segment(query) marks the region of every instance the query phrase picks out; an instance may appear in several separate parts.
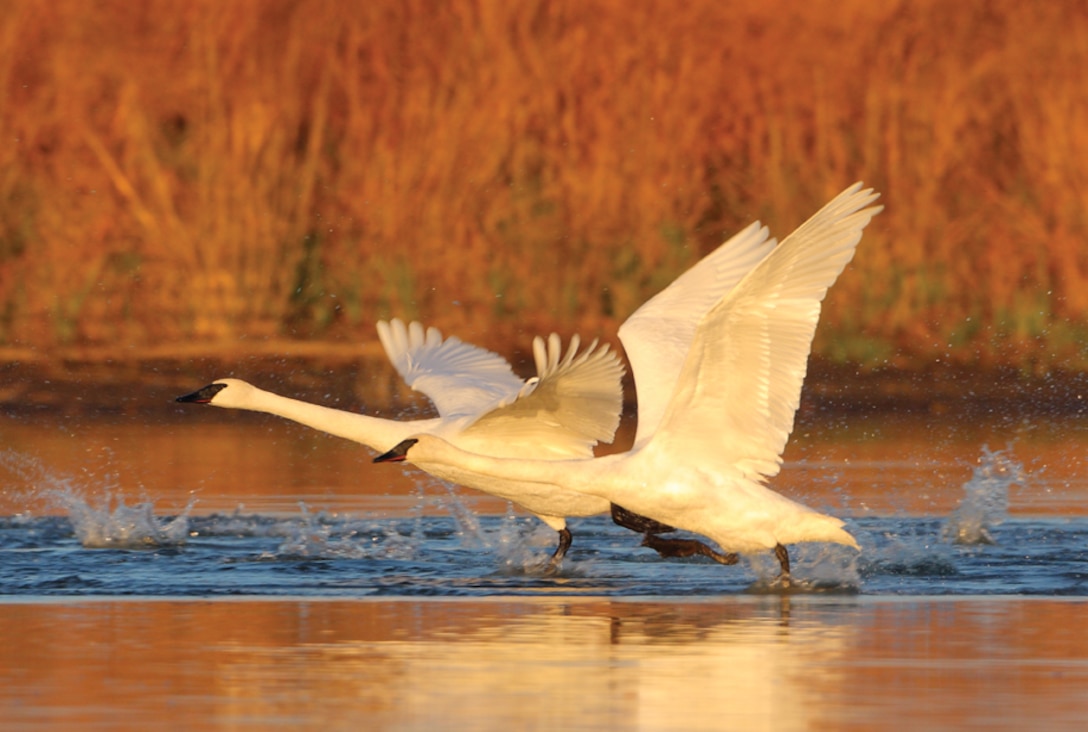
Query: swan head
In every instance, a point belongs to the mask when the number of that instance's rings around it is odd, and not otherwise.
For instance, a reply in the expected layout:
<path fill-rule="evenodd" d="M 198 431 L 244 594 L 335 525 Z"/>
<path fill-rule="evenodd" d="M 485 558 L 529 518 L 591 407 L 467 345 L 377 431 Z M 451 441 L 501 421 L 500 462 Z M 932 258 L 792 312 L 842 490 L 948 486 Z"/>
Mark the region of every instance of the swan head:
<path fill-rule="evenodd" d="M 236 379 L 224 378 L 215 381 L 191 393 L 177 397 L 175 401 L 183 403 L 210 404 L 216 406 L 230 408 L 243 408 L 249 403 L 248 399 L 256 389 L 246 382 Z"/>
<path fill-rule="evenodd" d="M 402 441 L 388 451 L 372 459 L 374 463 L 391 462 L 402 462 L 407 459 L 409 450 L 419 442 L 419 438 L 409 438 Z"/>
<path fill-rule="evenodd" d="M 413 436 L 403 440 L 386 452 L 373 459 L 373 463 L 385 463 L 406 462 L 418 465 L 425 464 L 432 466 L 463 467 L 466 460 L 470 461 L 476 456 L 457 447 L 442 437 L 431 433 L 418 433 Z"/>

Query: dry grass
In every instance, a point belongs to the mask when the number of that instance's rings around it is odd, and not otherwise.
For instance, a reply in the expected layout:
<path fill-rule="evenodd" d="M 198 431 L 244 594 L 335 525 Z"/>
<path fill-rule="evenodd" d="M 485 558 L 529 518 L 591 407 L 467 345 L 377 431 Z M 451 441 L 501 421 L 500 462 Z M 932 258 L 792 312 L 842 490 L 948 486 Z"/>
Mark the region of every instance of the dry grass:
<path fill-rule="evenodd" d="M 830 295 L 816 349 L 832 359 L 918 367 L 935 359 L 1041 369 L 1084 366 L 1088 287 L 1088 19 L 1077 1 L 1036 4 L 814 0 L 808 3 L 522 2 L 435 3 L 409 0 L 357 3 L 146 0 L 6 2 L 0 23 L 0 344 L 37 347 L 114 343 L 124 350 L 181 340 L 228 341 L 272 336 L 373 340 L 372 321 L 387 315 L 416 317 L 493 346 L 521 331 L 551 329 L 608 335 L 637 305 L 734 230 L 759 217 L 782 236 L 837 191 L 859 178 L 883 191 L 887 211 L 870 227 L 856 261 Z"/>

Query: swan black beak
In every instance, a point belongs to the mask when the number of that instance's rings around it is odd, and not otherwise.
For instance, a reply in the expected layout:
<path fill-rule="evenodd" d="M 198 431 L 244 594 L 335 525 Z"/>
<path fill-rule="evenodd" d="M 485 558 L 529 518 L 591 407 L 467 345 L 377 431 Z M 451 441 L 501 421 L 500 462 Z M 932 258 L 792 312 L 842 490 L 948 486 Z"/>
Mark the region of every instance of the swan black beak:
<path fill-rule="evenodd" d="M 408 450 L 419 441 L 414 438 L 409 438 L 399 443 L 389 451 L 373 459 L 373 463 L 392 462 L 401 462 L 406 459 Z"/>
<path fill-rule="evenodd" d="M 210 403 L 217 394 L 222 390 L 227 387 L 227 384 L 217 383 L 212 383 L 194 392 L 176 398 L 175 402 L 205 404 Z"/>

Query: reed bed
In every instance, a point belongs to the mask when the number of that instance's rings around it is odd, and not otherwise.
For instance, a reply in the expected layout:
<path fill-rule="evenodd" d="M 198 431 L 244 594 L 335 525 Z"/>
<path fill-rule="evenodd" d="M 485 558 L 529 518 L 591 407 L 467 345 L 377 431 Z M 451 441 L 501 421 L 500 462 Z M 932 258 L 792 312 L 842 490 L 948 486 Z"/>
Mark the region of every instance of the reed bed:
<path fill-rule="evenodd" d="M 450 3 L 398 0 L 359 2 L 53 0 L 4 3 L 0 26 L 0 345 L 49 351 L 80 344 L 117 347 L 119 355 L 174 342 L 225 344 L 279 337 L 334 342 L 374 340 L 372 321 L 387 316 L 415 317 L 497 348 L 543 329 L 608 336 L 639 304 L 734 231 L 759 217 L 781 237 L 839 190 L 859 178 L 882 192 L 886 211 L 870 226 L 854 263 L 830 293 L 815 349 L 824 358 L 864 365 L 922 368 L 937 361 L 1044 371 L 1085 366 L 1088 295 L 1088 17 L 1080 2 L 1024 3 L 828 0 L 799 3 L 582 0 Z"/>

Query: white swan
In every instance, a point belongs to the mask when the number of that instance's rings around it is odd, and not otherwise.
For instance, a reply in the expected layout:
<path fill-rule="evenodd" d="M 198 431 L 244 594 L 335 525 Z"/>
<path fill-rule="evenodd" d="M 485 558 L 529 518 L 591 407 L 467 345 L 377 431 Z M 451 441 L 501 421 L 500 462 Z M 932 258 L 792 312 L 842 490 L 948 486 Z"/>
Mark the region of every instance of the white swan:
<path fill-rule="evenodd" d="M 443 341 L 440 332 L 414 323 L 407 328 L 398 320 L 376 325 L 385 353 L 409 386 L 428 395 L 441 415 L 433 420 L 400 421 L 375 418 L 278 396 L 237 379 L 221 379 L 177 400 L 274 414 L 368 446 L 381 452 L 413 434 L 434 432 L 464 449 L 491 456 L 537 458 L 592 457 L 592 441 L 610 441 L 622 406 L 622 367 L 605 348 L 574 360 L 577 338 L 563 361 L 558 337 L 534 340 L 534 355 L 541 385 L 521 381 L 502 357 L 452 338 Z M 676 381 L 700 320 L 720 297 L 734 287 L 775 245 L 758 221 L 731 238 L 639 308 L 621 327 L 618 333 L 635 370 L 639 417 L 635 444 L 645 441 L 663 414 L 670 385 Z M 427 469 L 432 475 L 518 503 L 559 533 L 559 542 L 550 562 L 556 567 L 573 540 L 564 518 L 589 516 L 611 510 L 616 523 L 636 531 L 665 531 L 670 529 L 594 496 L 536 482 L 507 480 L 446 465 Z M 551 395 L 562 395 L 559 412 L 552 414 Z M 652 382 L 639 380 L 638 373 L 655 375 Z M 515 399 L 531 389 L 533 400 Z M 495 403 L 503 408 L 487 411 Z"/>
<path fill-rule="evenodd" d="M 465 450 L 501 457 L 567 458 L 592 457 L 595 443 L 612 441 L 622 408 L 622 365 L 614 352 L 594 341 L 581 355 L 577 355 L 580 339 L 574 336 L 564 357 L 558 335 L 534 339 L 533 349 L 538 376 L 523 382 L 501 356 L 451 337 L 444 339 L 438 330 L 395 320 L 377 323 L 378 335 L 389 359 L 408 385 L 430 397 L 440 417 L 408 421 L 389 420 L 330 408 L 274 394 L 238 379 L 222 378 L 175 401 L 270 413 L 364 445 L 382 453 L 411 434 L 424 433 L 439 435 Z M 564 517 L 593 515 L 610 510 L 607 500 L 584 493 L 480 475 L 451 466 L 436 466 L 431 475 L 516 502 L 559 532 L 559 544 L 551 562 L 560 562 L 572 539 Z"/>
<path fill-rule="evenodd" d="M 409 438 L 375 461 L 407 460 L 428 470 L 450 466 L 499 479 L 527 481 L 598 496 L 645 517 L 711 538 L 727 553 L 720 554 L 698 541 L 667 540 L 648 532 L 645 543 L 668 557 L 701 552 L 729 565 L 741 554 L 773 550 L 781 563 L 780 582 L 789 585 L 788 543 L 831 542 L 859 548 L 841 520 L 816 512 L 763 486 L 765 480 L 780 471 L 781 455 L 793 426 L 822 299 L 854 253 L 864 227 L 883 207 L 870 205 L 878 196 L 856 184 L 840 194 L 770 252 L 700 321 L 678 377 L 672 385 L 634 363 L 640 398 L 654 403 L 662 397 L 657 385 L 670 391 L 657 425 L 648 432 L 640 429 L 635 445 L 629 452 L 592 459 L 549 461 L 501 459 L 474 454 L 427 435 Z"/>

